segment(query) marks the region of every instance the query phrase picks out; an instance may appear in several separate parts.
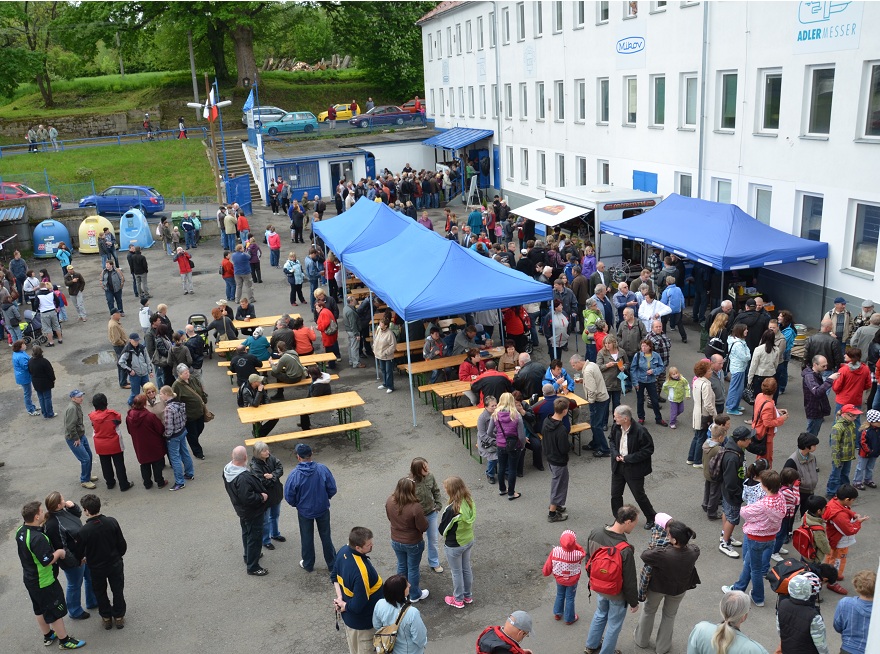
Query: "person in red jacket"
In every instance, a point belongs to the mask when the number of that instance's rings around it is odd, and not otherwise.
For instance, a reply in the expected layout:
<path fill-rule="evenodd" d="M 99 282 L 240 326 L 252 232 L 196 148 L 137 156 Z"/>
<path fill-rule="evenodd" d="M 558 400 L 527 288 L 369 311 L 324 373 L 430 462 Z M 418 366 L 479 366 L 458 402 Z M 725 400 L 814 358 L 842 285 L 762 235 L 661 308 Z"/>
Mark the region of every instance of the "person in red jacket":
<path fill-rule="evenodd" d="M 181 247 L 178 247 L 172 260 L 178 263 L 180 275 L 182 280 L 184 295 L 189 294 L 194 294 L 192 279 L 192 273 L 193 267 L 191 255 Z"/>
<path fill-rule="evenodd" d="M 99 456 L 103 475 L 108 489 L 114 488 L 116 484 L 115 475 L 119 478 L 120 490 L 124 492 L 132 488 L 134 484 L 128 481 L 125 465 L 121 437 L 117 430 L 122 421 L 121 414 L 114 410 L 108 409 L 108 401 L 105 395 L 97 392 L 92 399 L 92 403 L 95 410 L 88 415 L 94 430 L 93 442 L 95 451 Z"/>
<path fill-rule="evenodd" d="M 586 555 L 585 549 L 577 542 L 575 531 L 565 529 L 560 538 L 560 544 L 552 549 L 543 567 L 542 573 L 546 577 L 553 573 L 557 586 L 557 592 L 553 610 L 555 619 L 560 620 L 564 618 L 566 625 L 572 625 L 580 618 L 575 612 L 575 597 L 578 583 L 581 573 L 581 564 Z"/>
<path fill-rule="evenodd" d="M 484 362 L 480 360 L 478 349 L 472 348 L 467 351 L 465 360 L 460 364 L 459 371 L 459 380 L 471 383 L 476 380 L 479 375 L 486 371 Z"/>
<path fill-rule="evenodd" d="M 326 306 L 326 301 L 324 297 L 320 297 L 315 300 L 316 308 L 318 315 L 316 326 L 321 333 L 322 337 L 322 343 L 326 351 L 335 354 L 336 360 L 329 362 L 329 367 L 335 370 L 337 361 L 341 361 L 341 357 L 338 344 L 338 326 L 332 312 Z M 328 328 L 332 332 L 328 334 Z"/>
<path fill-rule="evenodd" d="M 162 473 L 167 448 L 164 433 L 165 429 L 163 421 L 146 408 L 147 398 L 145 394 L 139 394 L 133 399 L 131 408 L 126 415 L 126 425 L 132 441 L 139 464 L 144 486 L 147 490 L 153 486 L 154 480 L 158 488 L 164 488 L 168 483 Z"/>
<path fill-rule="evenodd" d="M 242 245 L 245 247 L 249 238 L 249 223 L 246 217 L 242 211 L 238 216 L 237 221 L 237 227 L 241 241 Z"/>
<path fill-rule="evenodd" d="M 825 563 L 833 566 L 838 572 L 838 583 L 844 580 L 844 575 L 849 547 L 856 542 L 854 536 L 861 528 L 862 524 L 870 516 L 863 516 L 855 513 L 851 508 L 853 501 L 859 496 L 858 489 L 846 483 L 837 489 L 836 496 L 829 501 L 823 514 L 823 518 L 826 523 L 826 532 L 831 550 L 825 559 Z"/>
<path fill-rule="evenodd" d="M 860 348 L 847 347 L 845 351 L 844 364 L 839 367 L 840 376 L 834 381 L 832 388 L 835 393 L 835 398 L 838 412 L 843 405 L 851 404 L 860 409 L 864 401 L 864 392 L 870 390 L 872 384 L 870 368 L 861 362 L 862 354 Z"/>
<path fill-rule="evenodd" d="M 529 319 L 528 315 L 521 306 L 503 308 L 502 315 L 504 326 L 504 332 L 508 338 L 512 339 L 516 345 L 517 352 L 526 352 L 529 342 L 526 332 L 530 327 L 525 325 Z"/>

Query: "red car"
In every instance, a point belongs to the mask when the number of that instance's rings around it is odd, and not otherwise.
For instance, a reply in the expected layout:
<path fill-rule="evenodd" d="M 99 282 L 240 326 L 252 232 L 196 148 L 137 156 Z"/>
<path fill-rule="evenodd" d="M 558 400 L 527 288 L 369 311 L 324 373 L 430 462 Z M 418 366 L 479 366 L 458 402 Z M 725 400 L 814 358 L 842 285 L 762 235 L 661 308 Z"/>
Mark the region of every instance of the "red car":
<path fill-rule="evenodd" d="M 0 185 L 0 200 L 6 200 L 15 199 L 28 196 L 46 196 L 51 197 L 53 211 L 61 208 L 61 203 L 57 196 L 39 192 L 31 188 L 24 184 L 8 182 L 2 182 Z"/>
<path fill-rule="evenodd" d="M 402 105 L 401 108 L 404 112 L 416 113 L 415 104 L 415 99 L 412 99 Z M 421 110 L 422 112 L 426 112 L 426 101 L 420 98 Z"/>

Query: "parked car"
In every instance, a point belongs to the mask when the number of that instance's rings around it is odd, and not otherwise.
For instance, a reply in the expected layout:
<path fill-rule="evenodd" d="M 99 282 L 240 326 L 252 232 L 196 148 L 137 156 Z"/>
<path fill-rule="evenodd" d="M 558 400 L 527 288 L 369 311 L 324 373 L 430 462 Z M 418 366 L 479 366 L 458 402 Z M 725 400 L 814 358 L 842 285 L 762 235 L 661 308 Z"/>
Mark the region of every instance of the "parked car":
<path fill-rule="evenodd" d="M 313 132 L 318 126 L 318 119 L 310 112 L 289 112 L 280 119 L 272 122 L 264 122 L 261 127 L 261 132 L 270 136 L 274 136 L 280 133 L 301 131 L 307 133 Z"/>
<path fill-rule="evenodd" d="M 138 209 L 146 215 L 152 215 L 165 209 L 164 197 L 154 188 L 145 186 L 127 185 L 116 185 L 109 187 L 100 193 L 82 198 L 79 203 L 79 207 L 94 207 L 99 214 L 122 214 L 133 208 Z"/>
<path fill-rule="evenodd" d="M 57 196 L 37 191 L 30 187 L 24 184 L 11 182 L 2 182 L 0 185 L 0 200 L 6 200 L 19 198 L 29 196 L 47 196 L 51 198 L 52 206 L 53 211 L 61 208 L 60 200 Z"/>
<path fill-rule="evenodd" d="M 390 105 L 378 106 L 365 113 L 353 118 L 349 120 L 349 124 L 355 127 L 361 127 L 366 128 L 377 125 L 387 125 L 394 124 L 401 125 L 405 123 L 414 121 L 419 119 L 418 115 L 404 110 L 401 107 Z"/>
<path fill-rule="evenodd" d="M 288 113 L 287 111 L 277 107 L 271 106 L 263 106 L 253 109 L 253 111 L 255 126 L 258 126 L 262 123 L 275 121 L 279 120 Z M 243 112 L 242 119 L 242 124 L 247 127 L 247 114 Z"/>
<path fill-rule="evenodd" d="M 350 104 L 336 104 L 334 107 L 336 111 L 336 120 L 346 120 L 353 117 L 350 107 Z M 317 118 L 319 122 L 326 122 L 329 113 L 325 111 L 318 114 Z M 357 113 L 360 113 L 360 106 L 356 103 L 355 105 Z"/>
<path fill-rule="evenodd" d="M 401 108 L 405 111 L 412 113 L 416 113 L 415 106 L 415 99 L 411 99 L 402 105 Z M 426 112 L 426 103 L 425 99 L 420 99 L 421 108 L 422 112 Z"/>

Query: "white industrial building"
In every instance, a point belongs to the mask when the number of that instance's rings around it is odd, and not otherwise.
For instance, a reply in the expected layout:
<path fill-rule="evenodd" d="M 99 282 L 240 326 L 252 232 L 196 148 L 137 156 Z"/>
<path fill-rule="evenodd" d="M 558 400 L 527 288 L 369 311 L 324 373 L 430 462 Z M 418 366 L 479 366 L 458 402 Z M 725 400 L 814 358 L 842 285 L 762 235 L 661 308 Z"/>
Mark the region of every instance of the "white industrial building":
<path fill-rule="evenodd" d="M 880 44 L 880 3 L 866 2 L 444 2 L 418 22 L 422 29 L 427 111 L 438 128 L 463 127 L 492 130 L 492 137 L 463 149 L 492 159 L 482 168 L 515 208 L 564 187 L 570 197 L 604 184 L 667 195 L 673 193 L 736 204 L 756 218 L 780 230 L 829 243 L 828 264 L 798 263 L 762 270 L 759 286 L 770 288 L 791 310 L 815 313 L 825 297 L 841 294 L 853 300 L 880 296 L 875 280 L 880 216 Z"/>

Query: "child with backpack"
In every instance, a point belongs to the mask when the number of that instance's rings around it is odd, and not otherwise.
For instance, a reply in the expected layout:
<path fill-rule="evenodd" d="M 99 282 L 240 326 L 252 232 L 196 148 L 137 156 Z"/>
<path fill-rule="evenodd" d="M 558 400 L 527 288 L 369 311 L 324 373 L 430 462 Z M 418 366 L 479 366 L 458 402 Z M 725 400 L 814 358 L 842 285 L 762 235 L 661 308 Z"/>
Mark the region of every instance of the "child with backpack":
<path fill-rule="evenodd" d="M 855 535 L 861 529 L 862 523 L 869 517 L 855 513 L 851 508 L 853 501 L 858 497 L 859 493 L 855 487 L 846 484 L 839 487 L 835 497 L 829 501 L 823 514 L 823 518 L 826 523 L 826 530 L 831 550 L 824 561 L 838 569 L 839 581 L 843 581 L 849 547 L 856 542 Z"/>
<path fill-rule="evenodd" d="M 760 475 L 770 467 L 766 459 L 757 459 L 755 462 L 746 467 L 745 474 L 746 477 L 743 483 L 743 506 L 752 504 L 762 499 L 765 493 L 760 481 Z"/>
<path fill-rule="evenodd" d="M 861 433 L 858 438 L 858 460 L 853 480 L 853 486 L 859 490 L 864 490 L 865 486 L 872 488 L 877 488 L 877 484 L 873 480 L 873 470 L 880 452 L 880 410 L 869 410 L 866 414 L 866 423 L 862 428 Z"/>
<path fill-rule="evenodd" d="M 722 477 L 721 470 L 721 457 L 723 444 L 727 436 L 731 420 L 727 414 L 722 413 L 715 416 L 709 428 L 709 437 L 702 445 L 702 465 L 705 482 L 702 508 L 706 513 L 709 520 L 720 520 L 721 516 L 718 511 L 721 500 Z"/>
<path fill-rule="evenodd" d="M 669 429 L 677 429 L 676 423 L 678 416 L 684 412 L 684 400 L 690 397 L 690 387 L 687 381 L 682 376 L 677 368 L 673 366 L 669 368 L 667 378 L 661 388 L 661 396 L 667 397 L 670 408 Z"/>
<path fill-rule="evenodd" d="M 552 549 L 543 567 L 542 573 L 545 577 L 553 575 L 556 581 L 557 591 L 553 610 L 555 619 L 560 620 L 564 619 L 566 625 L 571 625 L 578 621 L 579 617 L 575 612 L 575 597 L 578 583 L 581 573 L 581 563 L 586 556 L 585 550 L 577 541 L 576 533 L 571 530 L 565 530 L 560 537 L 560 544 Z"/>
<path fill-rule="evenodd" d="M 822 496 L 811 495 L 806 501 L 804 514 L 801 526 L 796 529 L 792 536 L 792 546 L 801 555 L 801 560 L 807 563 L 814 571 L 819 570 L 820 577 L 828 583 L 828 588 L 833 592 L 846 595 L 847 591 L 837 583 L 837 568 L 821 562 L 827 557 L 831 550 L 826 530 L 826 523 L 822 516 L 828 501 Z M 828 570 L 833 571 L 833 575 Z"/>
<path fill-rule="evenodd" d="M 793 522 L 800 501 L 799 484 L 799 474 L 795 468 L 783 468 L 780 474 L 781 486 L 780 493 L 785 500 L 786 508 L 786 513 L 776 539 L 771 560 L 778 562 L 782 561 L 782 556 L 789 553 L 783 546 L 791 534 Z"/>

